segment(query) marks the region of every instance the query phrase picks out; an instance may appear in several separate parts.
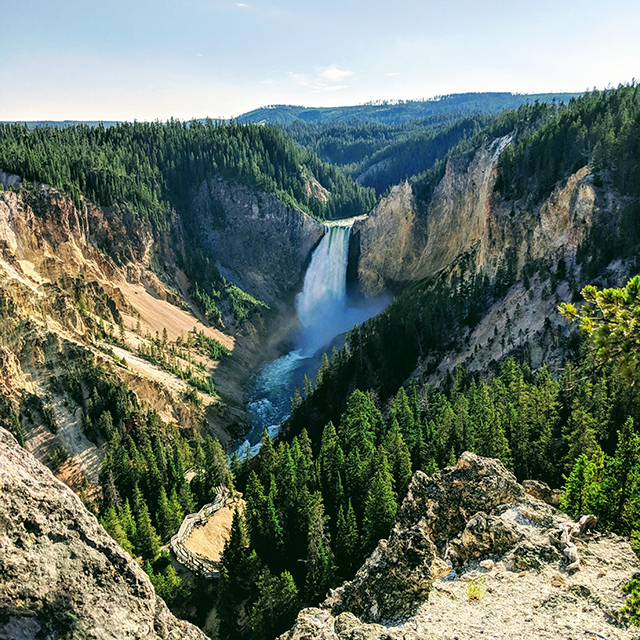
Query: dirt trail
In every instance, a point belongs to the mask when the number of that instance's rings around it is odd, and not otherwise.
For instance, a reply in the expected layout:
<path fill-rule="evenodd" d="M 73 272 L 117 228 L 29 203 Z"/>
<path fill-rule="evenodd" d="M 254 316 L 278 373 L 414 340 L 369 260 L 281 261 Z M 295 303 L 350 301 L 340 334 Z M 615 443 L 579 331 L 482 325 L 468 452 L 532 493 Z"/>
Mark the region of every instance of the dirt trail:
<path fill-rule="evenodd" d="M 208 558 L 215 562 L 220 561 L 225 542 L 229 537 L 235 508 L 238 507 L 240 511 L 244 511 L 244 501 L 240 499 L 237 503 L 228 503 L 221 509 L 215 513 L 209 518 L 204 526 L 195 526 L 190 536 L 185 542 L 185 547 L 192 552 Z"/>

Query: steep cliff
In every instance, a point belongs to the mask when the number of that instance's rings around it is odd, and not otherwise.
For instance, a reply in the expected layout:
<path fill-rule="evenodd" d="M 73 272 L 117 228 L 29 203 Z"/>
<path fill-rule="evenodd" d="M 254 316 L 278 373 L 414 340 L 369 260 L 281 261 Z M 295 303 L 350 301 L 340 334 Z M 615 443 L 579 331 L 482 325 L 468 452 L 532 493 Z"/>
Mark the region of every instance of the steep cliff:
<path fill-rule="evenodd" d="M 0 575 L 0 638 L 7 640 L 53 640 L 59 638 L 149 638 L 205 640 L 206 636 L 195 626 L 175 618 L 156 594 L 147 576 L 133 559 L 114 542 L 71 490 L 55 479 L 52 473 L 21 447 L 8 432 L 0 428 Z"/>
<path fill-rule="evenodd" d="M 88 357 L 114 377 L 125 380 L 141 404 L 157 412 L 164 421 L 200 430 L 202 424 L 225 444 L 245 430 L 244 383 L 261 359 L 275 353 L 289 326 L 286 308 L 301 280 L 312 249 L 323 233 L 323 227 L 300 210 L 287 208 L 271 196 L 220 181 L 210 187 L 205 184 L 196 195 L 191 218 L 199 219 L 199 245 L 230 281 L 273 306 L 271 311 L 260 310 L 243 323 L 228 323 L 224 332 L 210 325 L 191 298 L 192 284 L 180 266 L 195 244 L 177 213 L 173 215 L 170 231 L 162 231 L 132 212 L 127 206 L 99 207 L 86 200 L 77 207 L 68 196 L 45 185 L 22 185 L 5 174 L 4 181 L 13 185 L 12 190 L 0 191 L 0 291 L 0 420 L 6 427 L 17 426 L 24 434 L 27 447 L 46 463 L 61 446 L 71 455 L 62 476 L 77 488 L 85 475 L 96 484 L 106 444 L 87 439 L 80 405 L 88 401 L 60 386 L 68 370 Z M 204 350 L 184 349 L 197 333 L 216 341 L 232 353 L 222 362 Z M 187 400 L 192 387 L 188 375 L 177 376 L 178 369 L 191 372 L 204 383 L 212 376 L 218 396 L 198 386 L 202 406 Z M 171 351 L 163 360 L 153 356 L 154 349 L 165 340 Z M 48 429 L 38 407 L 53 412 Z"/>
<path fill-rule="evenodd" d="M 288 299 L 304 274 L 304 268 L 313 249 L 324 234 L 324 226 L 300 210 L 288 208 L 274 196 L 239 186 L 233 186 L 219 177 L 204 182 L 196 192 L 192 206 L 193 216 L 207 253 L 215 258 L 216 264 L 223 275 L 256 297 L 272 305 Z"/>
<path fill-rule="evenodd" d="M 585 518 L 576 524 L 525 490 L 499 461 L 464 453 L 455 467 L 449 467 L 431 477 L 416 471 L 388 541 L 383 539 L 352 580 L 331 593 L 320 607 L 301 611 L 293 629 L 281 636 L 281 640 L 311 639 L 470 638 L 563 638 L 584 636 L 626 639 L 637 638 L 637 631 L 627 627 L 620 610 L 626 597 L 620 589 L 640 568 L 640 563 L 626 540 L 612 534 L 592 531 L 593 521 Z"/>
<path fill-rule="evenodd" d="M 494 284 L 495 299 L 453 351 L 438 362 L 438 373 L 429 380 L 437 383 L 458 364 L 464 363 L 470 371 L 484 371 L 509 354 L 525 348 L 534 370 L 544 361 L 552 367 L 560 363 L 559 336 L 567 333 L 568 327 L 557 314 L 558 301 L 569 299 L 586 283 L 577 257 L 581 247 L 585 247 L 597 227 L 618 225 L 630 198 L 621 196 L 606 180 L 596 179 L 591 166 L 585 166 L 557 184 L 546 197 L 536 203 L 529 199 L 507 200 L 494 190 L 500 155 L 511 142 L 511 135 L 481 144 L 475 151 L 449 159 L 444 173 L 428 202 L 419 200 L 409 182 L 396 186 L 379 204 L 368 218 L 355 223 L 352 262 L 357 262 L 357 281 L 366 295 L 374 295 L 383 289 L 400 290 L 416 282 L 468 282 L 476 274 L 481 274 Z M 602 284 L 619 287 L 629 274 L 629 265 L 612 254 L 612 262 L 595 274 Z M 420 362 L 416 374 L 421 375 L 434 366 L 432 362 Z"/>

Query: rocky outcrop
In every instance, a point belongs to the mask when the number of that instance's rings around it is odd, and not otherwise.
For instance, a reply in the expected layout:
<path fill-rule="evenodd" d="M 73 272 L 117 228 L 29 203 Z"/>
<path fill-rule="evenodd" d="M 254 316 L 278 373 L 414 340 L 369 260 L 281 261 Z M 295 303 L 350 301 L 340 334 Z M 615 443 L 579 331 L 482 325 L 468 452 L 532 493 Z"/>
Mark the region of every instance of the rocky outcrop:
<path fill-rule="evenodd" d="M 203 242 L 222 274 L 235 284 L 270 305 L 291 297 L 303 277 L 305 268 L 312 251 L 324 234 L 324 226 L 299 209 L 289 208 L 274 196 L 216 178 L 202 183 L 193 200 L 193 213 L 202 235 Z"/>
<path fill-rule="evenodd" d="M 430 477 L 419 471 L 415 473 L 407 496 L 399 510 L 397 522 L 388 540 L 382 540 L 353 579 L 332 592 L 320 607 L 302 610 L 292 630 L 281 636 L 281 640 L 415 639 L 422 638 L 484 638 L 488 632 L 499 638 L 567 638 L 588 633 L 595 637 L 626 639 L 638 638 L 619 614 L 626 597 L 619 587 L 640 570 L 640 563 L 627 541 L 613 534 L 594 531 L 592 517 L 573 523 L 551 506 L 529 494 L 499 461 L 464 453 L 455 467 L 449 467 Z"/>
<path fill-rule="evenodd" d="M 454 264 L 459 257 L 468 251 L 484 238 L 490 212 L 489 201 L 495 179 L 494 171 L 500 154 L 511 138 L 504 137 L 483 145 L 472 155 L 459 156 L 448 161 L 444 176 L 436 188 L 426 210 L 424 203 L 418 202 L 408 181 L 393 188 L 388 197 L 384 198 L 367 219 L 354 225 L 354 233 L 359 236 L 360 250 L 358 273 L 362 289 L 369 295 L 375 295 L 386 287 L 391 288 L 400 283 L 420 280 Z"/>
<path fill-rule="evenodd" d="M 346 584 L 338 590 L 341 607 L 367 620 L 389 619 L 411 614 L 427 598 L 434 578 L 432 568 L 437 552 L 429 536 L 429 530 L 424 520 L 420 520 L 415 525 L 396 529 L 388 540 L 382 540 L 352 581 Z"/>
<path fill-rule="evenodd" d="M 590 168 L 586 166 L 558 184 L 547 198 L 534 205 L 526 201 L 506 202 L 494 190 L 499 156 L 512 139 L 507 136 L 483 144 L 472 153 L 448 159 L 444 174 L 428 202 L 418 201 L 409 183 L 394 187 L 388 196 L 381 201 L 368 218 L 355 224 L 353 232 L 359 243 L 358 276 L 361 287 L 367 295 L 375 295 L 383 289 L 431 277 L 440 272 L 453 273 L 462 258 L 467 258 L 472 266 L 493 278 L 504 261 L 506 251 L 510 250 L 519 270 L 526 261 L 542 257 L 556 259 L 560 255 L 571 260 L 596 216 L 615 217 L 626 205 L 605 184 L 596 190 Z"/>
<path fill-rule="evenodd" d="M 133 559 L 113 541 L 72 491 L 60 482 L 28 452 L 20 448 L 9 433 L 0 428 L 0 633 L 0 638 L 7 640 L 74 638 L 112 639 L 123 638 L 148 638 L 205 640 L 206 636 L 195 626 L 175 618 L 155 592 L 147 576 Z"/>

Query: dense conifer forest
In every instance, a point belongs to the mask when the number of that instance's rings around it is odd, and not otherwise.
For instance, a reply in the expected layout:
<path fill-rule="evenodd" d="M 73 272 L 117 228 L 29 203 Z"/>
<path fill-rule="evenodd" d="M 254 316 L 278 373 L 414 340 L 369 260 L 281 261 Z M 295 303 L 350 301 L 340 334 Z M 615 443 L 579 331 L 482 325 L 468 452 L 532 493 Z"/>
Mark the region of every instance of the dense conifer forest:
<path fill-rule="evenodd" d="M 0 166 L 29 180 L 36 180 L 67 191 L 77 200 L 81 194 L 101 205 L 109 206 L 117 202 L 129 203 L 134 212 L 161 228 L 167 228 L 172 207 L 188 216 L 188 203 L 194 188 L 215 175 L 277 195 L 285 204 L 301 208 L 319 219 L 347 217 L 368 212 L 375 202 L 374 193 L 359 186 L 334 167 L 322 162 L 313 154 L 302 149 L 275 127 L 216 123 L 210 120 L 183 122 L 173 120 L 166 123 L 126 123 L 110 127 L 78 125 L 62 128 L 43 127 L 30 130 L 27 125 L 9 124 L 0 125 Z M 314 178 L 330 193 L 326 201 L 311 196 L 305 186 Z"/>

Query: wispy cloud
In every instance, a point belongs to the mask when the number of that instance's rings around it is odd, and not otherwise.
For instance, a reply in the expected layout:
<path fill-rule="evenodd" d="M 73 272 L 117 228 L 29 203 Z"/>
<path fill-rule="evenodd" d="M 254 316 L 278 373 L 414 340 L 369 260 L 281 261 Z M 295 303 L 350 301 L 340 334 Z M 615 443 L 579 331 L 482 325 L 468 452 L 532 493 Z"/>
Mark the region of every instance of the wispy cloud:
<path fill-rule="evenodd" d="M 384 74 L 386 77 L 398 76 L 403 75 L 399 72 L 393 72 Z"/>
<path fill-rule="evenodd" d="M 319 76 L 331 82 L 337 82 L 344 81 L 346 78 L 354 75 L 353 71 L 347 70 L 339 69 L 337 65 L 332 65 L 328 67 L 323 69 L 318 67 Z"/>
<path fill-rule="evenodd" d="M 198 57 L 203 57 L 203 54 L 199 53 L 194 54 Z"/>
<path fill-rule="evenodd" d="M 236 6 L 239 7 L 247 8 L 247 5 L 243 3 L 236 3 Z"/>
<path fill-rule="evenodd" d="M 302 87 L 309 87 L 312 93 L 317 93 L 347 89 L 349 85 L 343 84 L 336 84 L 341 81 L 343 82 L 346 78 L 355 75 L 352 71 L 340 69 L 335 65 L 326 68 L 318 67 L 314 68 L 315 74 L 303 74 L 291 72 L 288 73 L 289 80 Z"/>

